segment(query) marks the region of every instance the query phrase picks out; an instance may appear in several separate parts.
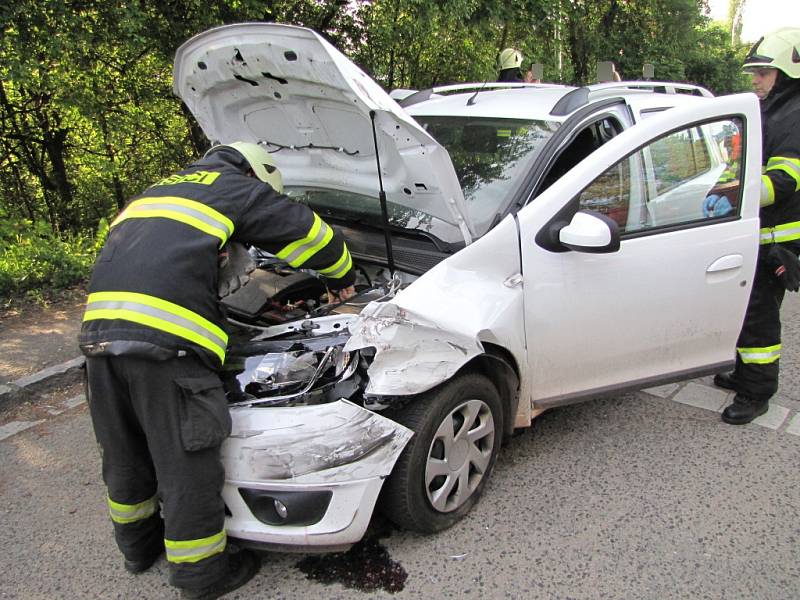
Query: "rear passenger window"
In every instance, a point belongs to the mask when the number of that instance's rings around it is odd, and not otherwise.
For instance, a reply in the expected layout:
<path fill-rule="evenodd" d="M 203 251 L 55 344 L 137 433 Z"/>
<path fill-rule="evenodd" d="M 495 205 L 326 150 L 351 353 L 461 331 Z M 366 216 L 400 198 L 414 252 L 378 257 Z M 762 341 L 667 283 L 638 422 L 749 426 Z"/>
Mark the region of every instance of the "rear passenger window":
<path fill-rule="evenodd" d="M 608 169 L 579 195 L 579 208 L 598 211 L 616 220 L 621 233 L 632 233 L 676 225 L 710 223 L 716 219 L 738 215 L 740 206 L 741 146 L 742 122 L 736 119 L 704 124 L 676 132 L 659 139 Z"/>

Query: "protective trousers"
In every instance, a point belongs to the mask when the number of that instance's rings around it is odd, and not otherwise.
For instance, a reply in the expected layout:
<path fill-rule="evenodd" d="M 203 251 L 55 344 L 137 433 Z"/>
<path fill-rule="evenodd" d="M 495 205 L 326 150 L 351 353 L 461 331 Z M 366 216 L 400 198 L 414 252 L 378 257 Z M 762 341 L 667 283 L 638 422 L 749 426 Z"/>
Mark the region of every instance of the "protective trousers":
<path fill-rule="evenodd" d="M 194 356 L 159 361 L 130 356 L 87 357 L 88 400 L 96 437 L 101 448 L 103 477 L 108 490 L 108 503 L 118 546 L 127 560 L 138 561 L 155 556 L 165 549 L 170 569 L 170 584 L 185 588 L 199 588 L 212 584 L 224 576 L 228 569 L 224 525 L 224 505 L 221 495 L 225 475 L 220 458 L 220 445 L 230 433 L 231 421 L 219 376 Z"/>
<path fill-rule="evenodd" d="M 751 400 L 760 401 L 767 400 L 778 391 L 779 361 L 781 349 L 781 332 L 780 309 L 785 293 L 785 289 L 766 262 L 762 248 L 756 268 L 753 285 L 742 328 L 737 344 L 736 365 L 734 375 L 737 385 L 737 392 Z"/>

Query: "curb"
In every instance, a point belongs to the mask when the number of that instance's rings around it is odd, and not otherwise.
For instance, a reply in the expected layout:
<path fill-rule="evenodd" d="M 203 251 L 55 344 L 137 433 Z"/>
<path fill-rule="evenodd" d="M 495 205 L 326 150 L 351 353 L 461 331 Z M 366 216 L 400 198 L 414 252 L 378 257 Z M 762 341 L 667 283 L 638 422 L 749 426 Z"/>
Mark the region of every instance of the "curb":
<path fill-rule="evenodd" d="M 82 376 L 82 368 L 86 361 L 83 355 L 73 359 L 57 365 L 46 368 L 40 371 L 5 384 L 0 384 L 0 410 L 4 410 L 18 403 L 33 399 L 38 395 L 51 390 L 59 386 L 70 385 L 81 380 Z"/>

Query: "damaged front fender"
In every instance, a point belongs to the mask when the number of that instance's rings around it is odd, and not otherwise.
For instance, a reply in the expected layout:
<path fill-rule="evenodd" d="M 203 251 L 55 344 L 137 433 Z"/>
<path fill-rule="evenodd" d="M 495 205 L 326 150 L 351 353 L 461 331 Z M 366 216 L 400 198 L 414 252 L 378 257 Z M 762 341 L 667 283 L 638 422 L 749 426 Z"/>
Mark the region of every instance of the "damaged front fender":
<path fill-rule="evenodd" d="M 443 329 L 427 319 L 393 303 L 374 303 L 368 305 L 359 315 L 359 319 L 350 325 L 352 335 L 345 347 L 345 352 L 370 347 L 375 348 L 376 353 L 369 370 L 369 380 L 365 394 L 404 395 L 414 394 L 427 390 L 452 377 L 463 364 L 484 352 L 482 344 L 474 338 Z"/>

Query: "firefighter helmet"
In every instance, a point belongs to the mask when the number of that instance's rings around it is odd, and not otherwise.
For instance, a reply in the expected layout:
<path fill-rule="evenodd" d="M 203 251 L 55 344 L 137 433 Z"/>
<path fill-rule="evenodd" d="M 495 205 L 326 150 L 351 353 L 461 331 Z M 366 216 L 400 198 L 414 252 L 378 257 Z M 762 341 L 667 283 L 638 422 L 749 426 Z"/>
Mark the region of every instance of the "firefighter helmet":
<path fill-rule="evenodd" d="M 786 76 L 796 79 L 800 78 L 800 27 L 788 27 L 775 30 L 761 38 L 750 50 L 743 63 L 743 68 L 746 72 L 755 68 L 774 68 L 783 72 Z"/>
<path fill-rule="evenodd" d="M 207 156 L 223 148 L 230 148 L 235 150 L 244 157 L 249 164 L 258 179 L 268 184 L 279 193 L 283 192 L 282 176 L 275 164 L 269 152 L 262 146 L 255 143 L 238 141 L 227 144 L 221 144 L 213 147 L 204 155 Z"/>
<path fill-rule="evenodd" d="M 521 66 L 523 57 L 521 52 L 513 48 L 506 48 L 500 53 L 499 60 L 499 69 L 502 70 L 513 68 L 518 68 Z"/>

